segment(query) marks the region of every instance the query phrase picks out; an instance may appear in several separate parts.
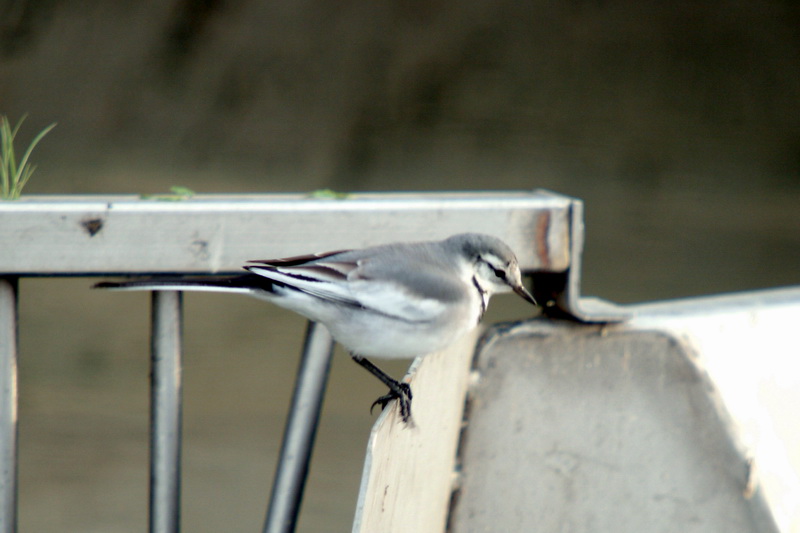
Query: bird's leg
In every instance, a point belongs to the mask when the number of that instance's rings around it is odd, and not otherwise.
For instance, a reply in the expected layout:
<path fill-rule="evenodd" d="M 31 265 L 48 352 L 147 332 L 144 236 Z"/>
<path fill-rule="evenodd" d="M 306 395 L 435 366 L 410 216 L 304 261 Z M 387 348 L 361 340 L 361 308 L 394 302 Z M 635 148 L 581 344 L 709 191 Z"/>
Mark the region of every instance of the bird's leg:
<path fill-rule="evenodd" d="M 408 423 L 411 416 L 411 406 L 412 394 L 410 386 L 406 383 L 398 381 L 392 378 L 364 357 L 355 354 L 351 354 L 352 359 L 369 372 L 376 377 L 390 389 L 388 394 L 380 397 L 373 402 L 371 409 L 376 405 L 380 405 L 383 410 L 391 400 L 397 399 L 400 406 L 400 413 L 404 422 Z"/>

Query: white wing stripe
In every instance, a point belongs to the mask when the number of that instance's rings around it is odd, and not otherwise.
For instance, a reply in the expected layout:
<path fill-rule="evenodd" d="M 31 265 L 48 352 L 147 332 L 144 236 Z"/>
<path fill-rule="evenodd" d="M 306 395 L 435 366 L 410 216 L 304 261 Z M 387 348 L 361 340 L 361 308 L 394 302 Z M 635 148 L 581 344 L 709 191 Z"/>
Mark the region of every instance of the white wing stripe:
<path fill-rule="evenodd" d="M 295 274 L 275 269 L 268 269 L 257 267 L 250 267 L 247 269 L 254 273 L 295 288 L 318 297 L 322 299 L 360 305 L 344 284 L 325 281 L 309 276 L 307 272 Z"/>
<path fill-rule="evenodd" d="M 315 278 L 309 272 L 299 268 L 284 269 L 255 267 L 251 266 L 247 270 L 326 301 L 361 306 L 386 315 L 414 322 L 424 322 L 435 320 L 446 309 L 442 303 L 434 299 L 414 299 L 394 283 L 377 281 L 331 282 Z"/>

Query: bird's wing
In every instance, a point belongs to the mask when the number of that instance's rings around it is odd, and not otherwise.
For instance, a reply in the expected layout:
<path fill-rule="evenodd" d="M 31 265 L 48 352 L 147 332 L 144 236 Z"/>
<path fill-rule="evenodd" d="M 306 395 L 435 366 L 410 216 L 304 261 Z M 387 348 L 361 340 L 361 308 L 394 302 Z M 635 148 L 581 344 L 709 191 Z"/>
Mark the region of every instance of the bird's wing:
<path fill-rule="evenodd" d="M 282 259 L 250 261 L 251 265 L 244 267 L 249 271 L 284 285 L 304 292 L 328 301 L 353 305 L 362 305 L 348 290 L 348 274 L 358 267 L 358 261 L 343 259 L 349 252 L 330 252 L 325 254 L 319 254 Z"/>
<path fill-rule="evenodd" d="M 251 272 L 328 301 L 367 308 L 378 313 L 413 322 L 433 321 L 446 310 L 448 301 L 459 297 L 458 289 L 450 279 L 429 269 L 405 271 L 386 261 L 381 261 L 380 265 L 358 252 L 331 253 L 320 256 L 307 256 L 285 260 L 258 261 L 245 267 Z"/>
<path fill-rule="evenodd" d="M 429 322 L 438 318 L 447 308 L 445 302 L 429 297 L 411 289 L 407 286 L 394 280 L 356 280 L 350 283 L 350 290 L 355 296 L 361 306 L 382 314 L 411 322 Z"/>
<path fill-rule="evenodd" d="M 401 261 L 402 257 L 383 257 L 379 260 L 364 259 L 349 275 L 349 289 L 362 305 L 378 312 L 412 322 L 426 322 L 435 320 L 464 298 L 460 280 L 449 272 L 444 272 L 439 264 L 426 261 L 424 256 L 416 256 L 420 259 L 408 268 L 408 261 Z"/>

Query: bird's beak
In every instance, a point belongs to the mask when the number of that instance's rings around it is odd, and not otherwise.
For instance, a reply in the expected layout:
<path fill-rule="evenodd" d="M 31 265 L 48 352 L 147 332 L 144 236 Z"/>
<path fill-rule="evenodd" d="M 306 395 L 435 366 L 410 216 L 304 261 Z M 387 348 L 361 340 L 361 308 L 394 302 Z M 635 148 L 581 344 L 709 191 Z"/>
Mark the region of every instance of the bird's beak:
<path fill-rule="evenodd" d="M 535 299 L 525 287 L 521 284 L 512 287 L 513 291 L 524 299 L 530 303 L 534 305 L 538 305 Z"/>

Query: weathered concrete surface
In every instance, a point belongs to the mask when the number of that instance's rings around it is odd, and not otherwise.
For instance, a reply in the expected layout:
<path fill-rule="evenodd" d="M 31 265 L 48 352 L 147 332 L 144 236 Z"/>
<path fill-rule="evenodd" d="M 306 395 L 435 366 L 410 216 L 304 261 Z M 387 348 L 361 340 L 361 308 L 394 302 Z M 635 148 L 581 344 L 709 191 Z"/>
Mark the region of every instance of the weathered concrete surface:
<path fill-rule="evenodd" d="M 758 361 L 760 354 L 751 349 L 761 333 L 774 336 L 776 317 L 798 317 L 798 290 L 779 294 L 770 302 L 749 295 L 646 307 L 629 324 L 607 327 L 535 321 L 491 333 L 476 357 L 478 379 L 471 396 L 468 427 L 461 445 L 462 481 L 451 515 L 451 531 L 636 532 L 680 531 L 693 532 L 797 531 L 797 508 L 789 503 L 798 477 L 786 461 L 776 460 L 769 467 L 782 464 L 782 486 L 776 486 L 761 469 L 776 455 L 790 456 L 793 442 L 768 435 L 768 424 L 761 424 L 757 440 L 743 429 L 741 416 L 771 416 L 748 391 L 763 383 L 766 375 L 739 373 L 739 381 L 724 378 L 725 367 L 753 368 L 742 361 Z M 779 373 L 799 344 L 797 332 L 783 325 L 784 338 L 770 343 L 776 364 L 769 365 L 768 373 Z M 784 446 L 761 451 L 752 442 L 777 442 Z M 728 353 L 728 366 L 719 361 L 738 344 L 748 353 Z M 722 333 L 729 341 L 715 344 L 707 339 Z M 738 326 L 733 330 L 717 327 L 733 320 Z M 734 403 L 737 387 L 745 397 Z M 734 321 L 740 314 L 747 318 L 744 323 Z"/>

